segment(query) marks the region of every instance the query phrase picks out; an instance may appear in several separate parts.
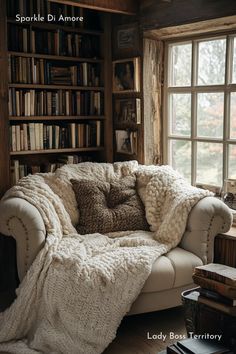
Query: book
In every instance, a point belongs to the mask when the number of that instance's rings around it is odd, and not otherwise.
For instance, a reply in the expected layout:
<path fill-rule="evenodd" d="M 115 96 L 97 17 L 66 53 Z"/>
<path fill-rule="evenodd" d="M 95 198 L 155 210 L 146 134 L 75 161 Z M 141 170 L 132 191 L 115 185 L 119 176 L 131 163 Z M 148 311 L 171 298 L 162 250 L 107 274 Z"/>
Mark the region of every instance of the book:
<path fill-rule="evenodd" d="M 30 146 L 30 150 L 35 150 L 36 148 L 35 130 L 35 124 L 33 123 L 29 123 L 29 130 Z"/>
<path fill-rule="evenodd" d="M 17 183 L 18 182 L 20 178 L 19 169 L 19 160 L 15 160 L 13 161 L 14 171 L 14 183 Z"/>
<path fill-rule="evenodd" d="M 216 292 L 208 289 L 200 288 L 198 290 L 201 296 L 204 297 L 208 298 L 217 302 L 218 302 L 231 306 L 236 306 L 236 299 L 232 299 L 219 294 L 219 293 Z"/>
<path fill-rule="evenodd" d="M 193 279 L 195 283 L 204 288 L 215 291 L 224 296 L 234 299 L 236 299 L 236 288 L 231 286 L 214 280 L 199 276 L 200 275 L 193 274 Z"/>
<path fill-rule="evenodd" d="M 13 151 L 13 152 L 17 151 L 16 144 L 16 127 L 17 126 L 13 125 L 11 127 L 11 151 Z"/>
<path fill-rule="evenodd" d="M 201 266 L 199 266 L 195 267 L 195 269 L 194 274 L 211 279 L 224 283 L 228 285 L 235 286 L 236 288 L 236 268 L 231 267 L 221 264 L 211 263 Z"/>
<path fill-rule="evenodd" d="M 39 123 L 34 123 L 35 133 L 35 150 L 40 150 L 40 132 Z"/>
<path fill-rule="evenodd" d="M 21 145 L 20 130 L 20 125 L 16 125 L 16 151 L 21 151 Z"/>
<path fill-rule="evenodd" d="M 166 352 L 168 354 L 186 354 L 187 352 L 177 346 L 177 344 L 173 344 L 173 345 L 168 346 Z"/>
<path fill-rule="evenodd" d="M 228 353 L 229 349 L 222 344 L 221 343 L 210 340 L 200 339 L 191 338 L 187 338 L 177 342 L 178 348 L 183 349 L 186 353 L 197 354 L 221 354 Z"/>
<path fill-rule="evenodd" d="M 228 314 L 232 316 L 236 316 L 236 307 L 225 304 L 222 303 L 208 298 L 200 295 L 198 298 L 198 302 L 202 303 L 206 305 L 222 312 Z"/>

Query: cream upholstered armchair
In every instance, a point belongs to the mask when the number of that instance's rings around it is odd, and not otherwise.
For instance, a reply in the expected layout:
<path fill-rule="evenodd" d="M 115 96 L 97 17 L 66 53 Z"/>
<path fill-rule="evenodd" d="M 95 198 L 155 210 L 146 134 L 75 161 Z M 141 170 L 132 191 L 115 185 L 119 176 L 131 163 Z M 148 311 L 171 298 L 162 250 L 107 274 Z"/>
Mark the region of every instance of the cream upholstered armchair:
<path fill-rule="evenodd" d="M 179 245 L 164 255 L 158 258 L 152 267 L 152 271 L 145 284 L 140 294 L 134 303 L 131 309 L 130 314 L 140 313 L 154 311 L 180 305 L 181 301 L 180 295 L 182 291 L 193 287 L 192 274 L 194 267 L 208 262 L 212 262 L 214 254 L 214 237 L 220 232 L 224 232 L 228 231 L 231 225 L 232 217 L 228 207 L 221 201 L 213 197 L 205 197 L 198 202 L 192 209 L 189 215 L 185 232 Z M 21 281 L 38 253 L 44 245 L 46 236 L 46 229 L 42 218 L 37 208 L 25 200 L 17 197 L 13 197 L 0 202 L 0 233 L 7 237 L 11 236 L 15 238 L 16 242 L 17 258 L 17 267 L 19 279 Z"/>

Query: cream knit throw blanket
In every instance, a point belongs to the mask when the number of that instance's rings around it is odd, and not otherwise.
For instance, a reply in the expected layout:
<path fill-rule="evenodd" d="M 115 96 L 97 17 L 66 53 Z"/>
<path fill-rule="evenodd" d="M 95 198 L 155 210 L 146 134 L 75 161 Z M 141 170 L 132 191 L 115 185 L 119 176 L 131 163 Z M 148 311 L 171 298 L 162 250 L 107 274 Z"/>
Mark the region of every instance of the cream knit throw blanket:
<path fill-rule="evenodd" d="M 0 352 L 20 354 L 37 353 L 90 354 L 101 353 L 115 337 L 117 328 L 133 302 L 140 292 L 156 258 L 165 253 L 178 244 L 186 226 L 188 214 L 195 203 L 210 193 L 190 186 L 168 166 L 156 167 L 138 166 L 136 161 L 124 164 L 81 164 L 81 167 L 64 167 L 55 174 L 37 175 L 24 178 L 6 194 L 4 198 L 21 197 L 37 207 L 46 225 L 47 237 L 45 246 L 37 257 L 17 291 L 17 298 L 10 308 L 0 315 Z M 64 205 L 75 203 L 69 181 L 71 177 L 81 178 L 85 177 L 111 179 L 120 178 L 133 173 L 137 175 L 139 193 L 145 204 L 147 219 L 151 226 L 151 232 L 123 232 L 107 236 L 96 234 L 82 236 L 77 234 L 70 220 L 77 219 L 71 208 L 67 213 Z M 56 189 L 61 198 L 55 193 Z"/>

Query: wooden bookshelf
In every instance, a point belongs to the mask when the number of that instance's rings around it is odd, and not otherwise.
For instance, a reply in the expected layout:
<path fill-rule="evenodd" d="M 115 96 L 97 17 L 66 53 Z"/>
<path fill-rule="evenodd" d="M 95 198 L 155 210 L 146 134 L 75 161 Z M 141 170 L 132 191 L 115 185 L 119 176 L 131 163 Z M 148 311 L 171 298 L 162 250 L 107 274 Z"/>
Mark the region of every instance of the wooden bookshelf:
<path fill-rule="evenodd" d="M 86 86 L 60 85 L 50 85 L 32 84 L 9 84 L 9 88 L 13 88 L 30 89 L 41 89 L 46 90 L 44 89 L 53 90 L 68 90 L 87 91 L 104 91 L 104 87 L 94 87 Z"/>
<path fill-rule="evenodd" d="M 59 116 L 53 115 L 55 116 L 19 116 L 21 117 L 13 116 L 9 117 L 9 121 L 56 121 L 60 120 L 67 121 L 77 121 L 84 120 L 82 121 L 89 120 L 105 120 L 105 116 L 71 116 L 61 115 L 63 116 L 57 115 Z"/>
<path fill-rule="evenodd" d="M 74 148 L 53 149 L 36 150 L 24 151 L 14 152 L 10 152 L 10 155 L 13 156 L 40 154 L 50 154 L 61 153 L 66 154 L 64 153 L 83 152 L 87 152 L 102 151 L 105 149 L 102 147 L 87 147 L 85 148 L 78 148 L 72 149 Z"/>
<path fill-rule="evenodd" d="M 25 165 L 37 162 L 40 166 L 40 160 L 45 164 L 48 158 L 50 163 L 66 154 L 77 155 L 81 158 L 90 158 L 94 161 L 112 162 L 113 158 L 112 127 L 112 98 L 111 79 L 112 75 L 111 46 L 111 23 L 110 14 L 98 13 L 101 29 L 87 28 L 75 24 L 71 26 L 45 22 L 23 23 L 18 22 L 13 18 L 7 18 L 6 1 L 0 1 L 0 57 L 1 61 L 0 70 L 1 77 L 0 100 L 0 196 L 11 186 L 11 163 L 17 159 Z M 20 133 L 27 134 L 27 139 L 29 132 L 24 133 L 22 127 L 31 123 L 38 123 L 51 126 L 55 125 L 67 130 L 72 123 L 88 126 L 94 127 L 91 122 L 100 121 L 100 125 L 93 123 L 100 128 L 100 135 L 97 139 L 97 146 L 91 146 L 86 141 L 86 146 L 73 148 L 67 145 L 63 148 L 46 148 L 38 150 L 28 148 L 28 150 L 12 151 L 12 137 L 14 133 L 9 134 L 9 126 L 20 126 Z M 69 67 L 76 66 L 79 71 L 79 66 L 87 62 L 88 70 L 94 67 L 98 72 L 99 83 L 94 85 L 88 84 L 84 85 L 73 85 L 52 82 L 47 80 L 51 84 L 44 84 L 44 81 L 25 81 L 30 83 L 26 83 L 14 81 L 8 81 L 8 74 L 13 62 L 11 58 L 27 61 L 43 61 L 45 65 L 49 63 L 55 67 Z M 37 99 L 37 94 L 50 92 L 59 94 L 63 92 L 63 100 L 68 91 L 73 99 L 67 105 L 77 105 L 76 96 L 79 92 L 83 93 L 83 104 L 90 104 L 89 112 L 78 114 L 78 109 L 72 108 L 71 114 L 64 112 L 46 114 L 33 109 L 34 114 L 24 114 L 25 107 L 20 109 L 23 114 L 19 114 L 19 101 L 14 103 L 18 108 L 18 112 L 14 114 L 13 108 L 9 116 L 8 97 L 10 91 L 13 96 L 13 92 L 22 95 L 20 104 L 26 105 L 24 95 L 28 92 L 34 91 Z M 75 53 L 74 46 L 73 53 L 69 53 L 68 46 L 66 55 L 60 48 L 58 53 L 37 51 L 37 32 L 46 33 L 51 36 L 53 45 L 53 33 L 66 33 L 58 39 L 65 38 L 67 42 L 65 45 L 69 46 L 68 41 L 71 34 L 73 46 L 76 38 L 85 41 L 91 37 L 91 43 L 96 42 L 96 49 L 86 52 L 86 45 L 80 55 L 71 55 Z M 21 49 L 17 51 L 14 47 L 8 48 L 8 33 L 17 37 L 24 28 L 26 32 L 27 51 Z M 89 103 L 97 92 L 99 100 L 99 114 L 94 112 L 93 103 Z M 33 46 L 32 29 L 36 34 L 34 43 L 36 50 L 32 50 Z M 65 104 L 61 102 L 60 107 L 66 111 Z M 43 110 L 49 105 L 48 101 L 45 102 Z M 100 51 L 98 55 L 90 54 L 96 51 Z M 31 68 L 27 67 L 27 70 L 34 70 Z M 36 101 L 38 107 L 41 103 Z M 59 43 L 59 48 L 64 45 Z M 78 138 L 76 136 L 76 147 Z M 47 73 L 46 68 L 43 74 Z M 95 129 L 97 135 L 99 131 Z M 9 105 L 13 104 L 11 100 Z"/>
<path fill-rule="evenodd" d="M 79 62 L 98 63 L 103 63 L 103 59 L 85 58 L 76 57 L 70 56 L 71 57 L 61 55 L 61 56 L 56 55 L 40 54 L 31 53 L 19 52 L 9 51 L 8 53 L 9 55 L 34 58 L 42 59 L 46 59 L 56 61 L 66 61 Z"/>
<path fill-rule="evenodd" d="M 7 18 L 7 23 L 12 24 L 14 24 L 18 26 L 36 28 L 44 30 L 49 30 L 53 31 L 60 30 L 67 32 L 72 32 L 80 34 L 85 34 L 98 36 L 102 36 L 105 32 L 101 30 L 91 30 L 84 28 L 75 28 L 77 27 L 63 25 L 46 22 L 44 23 L 38 22 L 30 23 L 26 22 L 22 23 L 20 22 L 16 22 L 16 20 L 11 18 Z"/>

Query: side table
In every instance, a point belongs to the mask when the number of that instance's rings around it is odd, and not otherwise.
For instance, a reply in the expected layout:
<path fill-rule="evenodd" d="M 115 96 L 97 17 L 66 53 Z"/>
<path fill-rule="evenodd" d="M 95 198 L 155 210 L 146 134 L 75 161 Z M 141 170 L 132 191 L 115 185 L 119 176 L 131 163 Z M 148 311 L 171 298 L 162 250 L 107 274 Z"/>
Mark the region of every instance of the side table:
<path fill-rule="evenodd" d="M 218 263 L 226 265 L 233 267 L 236 267 L 236 226 L 234 226 L 226 233 L 218 234 L 215 239 L 214 250 L 214 263 Z"/>
<path fill-rule="evenodd" d="M 16 247 L 15 240 L 11 237 L 0 234 L 0 312 L 7 308 L 13 301 L 15 297 L 15 290 L 19 283 L 17 274 L 16 259 Z"/>
<path fill-rule="evenodd" d="M 223 313 L 202 303 L 198 302 L 198 296 L 200 295 L 197 288 L 185 291 L 182 294 L 182 300 L 184 307 L 185 322 L 186 328 L 188 335 L 192 334 L 199 335 L 211 334 L 215 336 L 216 335 L 222 335 L 222 341 L 225 345 L 230 346 L 230 348 L 235 354 L 236 350 L 236 317 Z"/>

